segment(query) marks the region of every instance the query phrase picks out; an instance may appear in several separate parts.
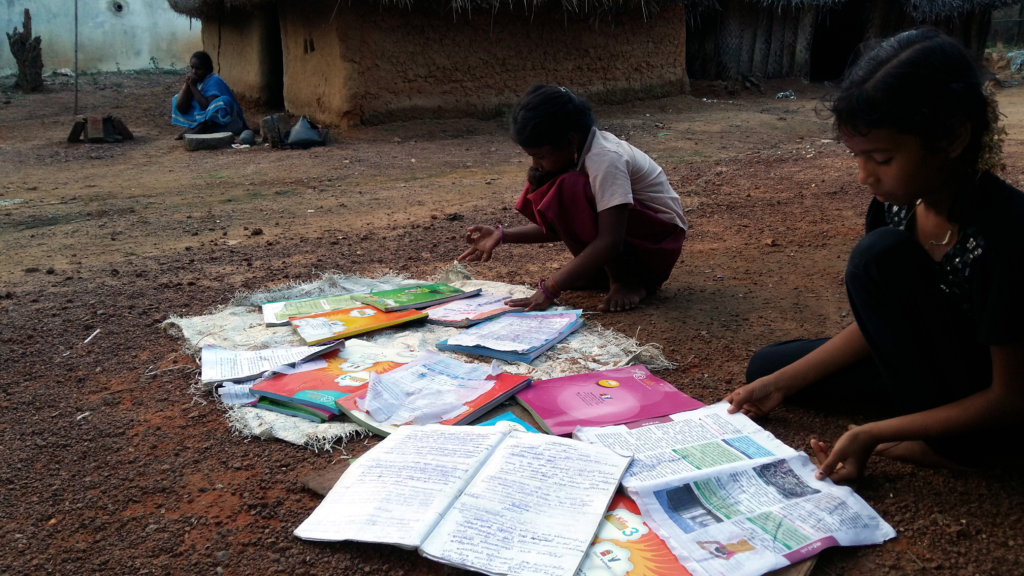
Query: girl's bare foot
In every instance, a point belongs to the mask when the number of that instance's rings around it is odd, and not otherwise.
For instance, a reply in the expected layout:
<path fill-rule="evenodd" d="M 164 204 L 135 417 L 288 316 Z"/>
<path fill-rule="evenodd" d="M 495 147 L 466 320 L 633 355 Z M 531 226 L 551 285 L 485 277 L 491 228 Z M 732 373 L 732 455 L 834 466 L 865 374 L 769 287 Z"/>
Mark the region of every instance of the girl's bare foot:
<path fill-rule="evenodd" d="M 644 288 L 637 286 L 630 286 L 616 283 L 612 283 L 608 294 L 598 309 L 602 312 L 616 312 L 629 310 L 634 308 L 647 296 L 647 292 Z"/>

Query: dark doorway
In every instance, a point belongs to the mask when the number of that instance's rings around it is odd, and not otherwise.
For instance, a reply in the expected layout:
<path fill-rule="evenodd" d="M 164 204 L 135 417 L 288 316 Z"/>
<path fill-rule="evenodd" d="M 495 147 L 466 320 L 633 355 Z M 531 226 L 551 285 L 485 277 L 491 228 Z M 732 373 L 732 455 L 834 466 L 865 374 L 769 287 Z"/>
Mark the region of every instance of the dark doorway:
<path fill-rule="evenodd" d="M 283 53 L 280 22 L 278 11 L 270 8 L 268 16 L 265 20 L 266 29 L 265 34 L 267 39 L 266 46 L 262 46 L 267 67 L 264 107 L 271 110 L 284 110 L 284 74 Z"/>
<path fill-rule="evenodd" d="M 846 68 L 850 58 L 860 43 L 864 40 L 866 28 L 864 1 L 848 1 L 833 9 L 825 10 L 821 15 L 815 31 L 812 46 L 810 65 L 810 81 L 815 82 L 835 81 L 841 77 Z"/>

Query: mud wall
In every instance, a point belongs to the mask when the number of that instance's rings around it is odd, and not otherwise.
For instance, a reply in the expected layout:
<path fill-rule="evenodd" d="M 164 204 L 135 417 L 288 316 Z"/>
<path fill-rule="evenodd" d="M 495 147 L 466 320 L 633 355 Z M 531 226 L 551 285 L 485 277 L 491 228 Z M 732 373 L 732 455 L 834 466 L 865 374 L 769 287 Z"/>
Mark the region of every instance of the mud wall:
<path fill-rule="evenodd" d="M 281 55 L 281 37 L 276 6 L 243 13 L 225 13 L 215 14 L 204 19 L 202 29 L 203 48 L 212 56 L 215 71 L 224 78 L 246 108 L 277 109 L 283 106 L 283 73 Z"/>
<path fill-rule="evenodd" d="M 303 114 L 320 123 L 342 127 L 356 123 L 375 123 L 422 117 L 494 116 L 534 82 L 565 84 L 596 103 L 683 93 L 689 89 L 685 66 L 685 15 L 682 7 L 666 9 L 647 19 L 639 12 L 581 21 L 560 13 L 526 14 L 521 3 L 507 3 L 496 14 L 455 15 L 423 9 L 356 5 L 332 2 L 280 4 L 285 107 L 293 114 Z"/>

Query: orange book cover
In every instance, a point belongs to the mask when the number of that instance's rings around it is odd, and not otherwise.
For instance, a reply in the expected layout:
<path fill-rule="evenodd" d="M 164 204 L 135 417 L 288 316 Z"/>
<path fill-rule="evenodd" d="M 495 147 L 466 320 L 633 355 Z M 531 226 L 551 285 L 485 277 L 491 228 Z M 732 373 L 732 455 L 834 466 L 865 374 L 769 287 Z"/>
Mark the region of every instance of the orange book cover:
<path fill-rule="evenodd" d="M 613 498 L 606 513 L 601 522 L 593 542 L 575 576 L 691 576 L 690 572 L 681 564 L 662 539 L 645 523 L 635 502 L 624 494 L 617 493 Z"/>
<path fill-rule="evenodd" d="M 361 388 L 368 382 L 371 373 L 382 373 L 398 367 L 403 363 L 391 361 L 371 361 L 360 358 L 357 351 L 339 349 L 322 356 L 325 366 L 310 370 L 276 374 L 253 385 L 251 391 L 254 395 L 273 398 L 279 401 L 297 403 L 327 410 L 333 414 L 341 414 L 335 401 Z"/>
<path fill-rule="evenodd" d="M 409 310 L 394 312 L 384 312 L 372 306 L 364 305 L 349 308 L 290 318 L 290 323 L 308 345 L 332 340 L 341 339 L 371 331 L 426 318 L 428 313 L 415 310 Z"/>

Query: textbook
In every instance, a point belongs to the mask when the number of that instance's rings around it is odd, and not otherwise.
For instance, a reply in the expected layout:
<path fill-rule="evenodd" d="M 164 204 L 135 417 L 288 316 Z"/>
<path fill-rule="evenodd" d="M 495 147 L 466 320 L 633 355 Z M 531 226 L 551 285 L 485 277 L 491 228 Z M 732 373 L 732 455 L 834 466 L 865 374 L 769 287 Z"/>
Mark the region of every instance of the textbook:
<path fill-rule="evenodd" d="M 319 423 L 325 422 L 334 416 L 331 412 L 318 408 L 295 403 L 280 402 L 272 398 L 266 397 L 260 397 L 254 407 L 301 418 Z"/>
<path fill-rule="evenodd" d="M 678 390 L 671 384 L 655 376 L 643 365 L 634 365 L 598 371 L 534 381 L 530 386 L 516 395 L 516 400 L 531 413 L 538 424 L 549 434 L 569 436 L 577 426 L 604 426 L 663 416 L 698 408 L 705 404 Z"/>
<path fill-rule="evenodd" d="M 426 318 L 427 313 L 414 310 L 408 310 L 396 312 L 384 312 L 372 306 L 362 305 L 349 308 L 290 318 L 290 323 L 307 344 L 314 344 L 326 341 L 345 338 L 371 331 Z"/>
<path fill-rule="evenodd" d="M 308 315 L 356 306 L 360 304 L 349 294 L 318 297 L 313 297 L 262 303 L 261 308 L 266 326 L 288 326 L 291 317 Z"/>
<path fill-rule="evenodd" d="M 433 306 L 425 309 L 428 314 L 427 322 L 433 324 L 456 327 L 467 327 L 491 319 L 510 311 L 519 311 L 523 309 L 508 306 L 503 303 L 512 296 L 482 292 L 476 295 Z"/>
<path fill-rule="evenodd" d="M 258 381 L 250 387 L 250 393 L 258 397 L 270 398 L 279 403 L 301 405 L 325 410 L 332 415 L 341 414 L 335 401 L 359 389 L 369 382 L 371 373 L 381 373 L 400 367 L 402 363 L 389 359 L 389 349 L 367 342 L 354 339 L 348 341 L 344 348 L 331 351 L 316 359 L 296 365 L 292 370 L 273 374 Z"/>
<path fill-rule="evenodd" d="M 298 538 L 320 541 L 351 541 L 388 544 L 416 550 L 425 557 L 449 565 L 486 574 L 528 576 L 565 576 L 575 573 L 631 459 L 606 448 L 561 437 L 480 426 L 456 427 L 433 424 L 402 427 L 358 458 L 347 469 L 318 506 L 293 532 Z"/>
<path fill-rule="evenodd" d="M 438 304 L 479 294 L 481 289 L 465 291 L 449 284 L 438 283 L 402 287 L 352 295 L 352 298 L 359 302 L 373 306 L 385 312 L 390 312 L 428 307 Z"/>
<path fill-rule="evenodd" d="M 605 576 L 612 574 L 623 576 L 693 576 L 690 572 L 681 564 L 663 540 L 645 523 L 635 502 L 623 493 L 617 493 L 613 498 L 599 526 L 596 534 L 583 562 L 574 576 Z"/>
<path fill-rule="evenodd" d="M 393 370 L 371 376 L 370 382 L 337 401 L 337 407 L 354 422 L 378 435 L 387 436 L 403 425 L 438 423 L 446 425 L 470 424 L 499 404 L 529 385 L 531 381 L 529 376 L 511 374 L 499 371 L 493 366 L 465 363 L 453 358 L 430 352 L 424 352 L 414 360 Z"/>
<path fill-rule="evenodd" d="M 263 376 L 266 372 L 277 369 L 284 369 L 295 364 L 310 360 L 333 350 L 344 346 L 344 342 L 340 340 L 316 346 L 295 346 L 272 348 L 257 350 L 235 350 L 209 345 L 203 346 L 200 355 L 201 372 L 200 379 L 205 384 L 209 384 L 228 381 L 237 382 L 252 380 Z"/>
<path fill-rule="evenodd" d="M 515 361 L 529 363 L 583 325 L 582 311 L 577 309 L 565 311 L 547 311 L 506 313 L 494 319 L 470 327 L 458 334 L 436 344 L 437 349 L 495 358 L 511 362 Z"/>
<path fill-rule="evenodd" d="M 851 488 L 815 478 L 816 467 L 806 454 L 789 447 L 741 413 L 729 414 L 726 401 L 673 415 L 643 426 L 620 425 L 576 428 L 575 438 L 629 454 L 634 458 L 621 483 L 640 510 L 645 522 L 662 538 L 679 561 L 692 573 L 704 576 L 756 576 L 805 561 L 828 547 L 877 544 L 896 536 L 895 531 Z"/>

